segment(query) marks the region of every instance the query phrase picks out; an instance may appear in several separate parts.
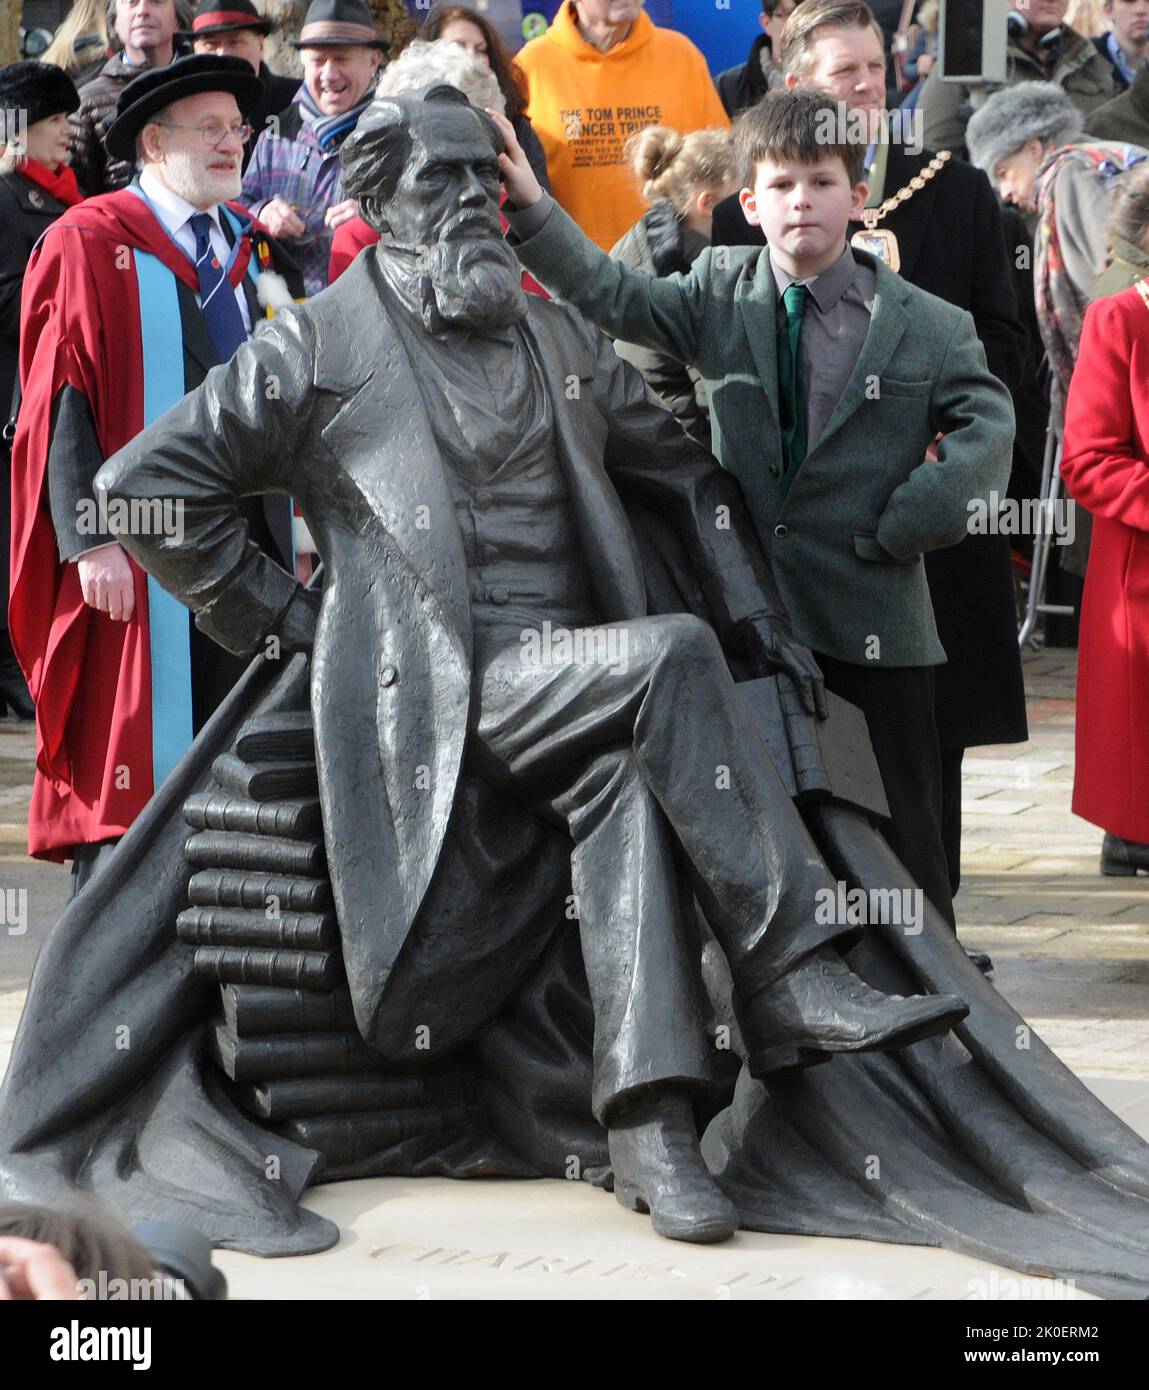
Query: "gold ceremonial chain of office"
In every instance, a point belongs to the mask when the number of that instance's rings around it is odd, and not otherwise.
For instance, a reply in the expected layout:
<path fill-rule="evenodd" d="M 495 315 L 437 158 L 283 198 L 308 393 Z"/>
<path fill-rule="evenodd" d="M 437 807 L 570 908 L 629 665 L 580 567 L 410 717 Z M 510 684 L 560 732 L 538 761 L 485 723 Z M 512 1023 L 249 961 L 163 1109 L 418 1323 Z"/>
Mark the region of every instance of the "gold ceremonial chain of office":
<path fill-rule="evenodd" d="M 867 231 L 871 231 L 895 208 L 908 201 L 939 173 L 952 156 L 950 151 L 946 150 L 938 153 L 924 170 L 916 176 L 906 185 L 876 208 L 867 208 L 862 210 L 862 221 Z"/>

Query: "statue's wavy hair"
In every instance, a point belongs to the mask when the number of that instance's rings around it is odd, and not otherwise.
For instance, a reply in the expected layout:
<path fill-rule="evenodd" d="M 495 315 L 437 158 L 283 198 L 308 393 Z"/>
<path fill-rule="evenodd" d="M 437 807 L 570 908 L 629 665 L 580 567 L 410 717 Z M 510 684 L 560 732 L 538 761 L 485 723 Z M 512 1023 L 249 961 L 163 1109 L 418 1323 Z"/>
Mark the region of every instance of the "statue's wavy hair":
<path fill-rule="evenodd" d="M 396 95 L 377 95 L 341 148 L 342 179 L 345 192 L 362 202 L 367 199 L 377 207 L 387 202 L 393 195 L 409 159 L 413 143 L 411 124 L 424 104 L 453 103 L 471 112 L 495 153 L 502 153 L 504 148 L 502 137 L 494 122 L 457 87 L 440 82 L 434 85 Z"/>

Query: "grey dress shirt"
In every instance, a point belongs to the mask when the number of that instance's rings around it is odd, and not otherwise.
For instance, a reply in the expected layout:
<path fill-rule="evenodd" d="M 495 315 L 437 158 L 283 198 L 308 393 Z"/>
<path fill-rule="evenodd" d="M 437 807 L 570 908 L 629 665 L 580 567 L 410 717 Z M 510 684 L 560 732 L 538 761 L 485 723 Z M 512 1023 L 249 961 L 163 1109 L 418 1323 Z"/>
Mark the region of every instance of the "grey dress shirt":
<path fill-rule="evenodd" d="M 848 244 L 837 261 L 811 280 L 795 280 L 772 260 L 771 269 L 776 287 L 778 320 L 780 328 L 786 322 L 782 298 L 790 284 L 805 284 L 809 291 L 803 319 L 802 343 L 806 377 L 808 450 L 814 450 L 856 366 L 870 323 L 876 291 L 875 270 L 856 261 Z"/>

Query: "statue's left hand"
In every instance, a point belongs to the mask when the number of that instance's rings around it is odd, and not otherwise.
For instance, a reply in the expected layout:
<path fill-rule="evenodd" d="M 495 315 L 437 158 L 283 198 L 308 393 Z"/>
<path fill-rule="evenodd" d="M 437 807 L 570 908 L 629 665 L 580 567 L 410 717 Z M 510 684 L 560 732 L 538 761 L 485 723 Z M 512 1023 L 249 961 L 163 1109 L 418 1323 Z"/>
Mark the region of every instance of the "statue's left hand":
<path fill-rule="evenodd" d="M 743 628 L 746 653 L 759 676 L 784 675 L 796 686 L 806 710 L 824 720 L 828 714 L 823 675 L 809 648 L 799 642 L 785 624 L 765 617 L 748 621 Z"/>

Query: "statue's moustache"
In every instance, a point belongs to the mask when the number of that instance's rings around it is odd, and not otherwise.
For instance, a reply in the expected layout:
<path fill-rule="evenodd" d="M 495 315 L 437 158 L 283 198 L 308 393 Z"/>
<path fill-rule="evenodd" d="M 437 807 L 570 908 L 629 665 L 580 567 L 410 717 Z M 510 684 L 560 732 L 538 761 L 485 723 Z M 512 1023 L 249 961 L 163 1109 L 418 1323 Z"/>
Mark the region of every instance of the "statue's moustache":
<path fill-rule="evenodd" d="M 441 242 L 460 240 L 481 240 L 490 239 L 502 241 L 502 234 L 497 216 L 493 216 L 487 211 L 463 213 L 444 225 L 440 230 L 437 240 Z"/>

